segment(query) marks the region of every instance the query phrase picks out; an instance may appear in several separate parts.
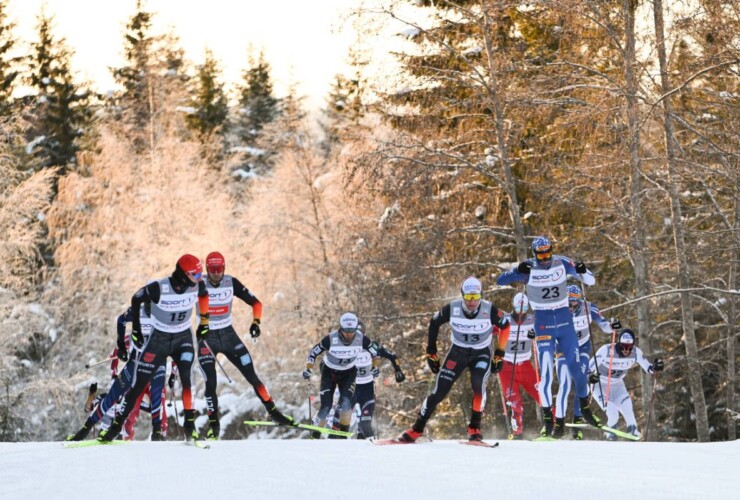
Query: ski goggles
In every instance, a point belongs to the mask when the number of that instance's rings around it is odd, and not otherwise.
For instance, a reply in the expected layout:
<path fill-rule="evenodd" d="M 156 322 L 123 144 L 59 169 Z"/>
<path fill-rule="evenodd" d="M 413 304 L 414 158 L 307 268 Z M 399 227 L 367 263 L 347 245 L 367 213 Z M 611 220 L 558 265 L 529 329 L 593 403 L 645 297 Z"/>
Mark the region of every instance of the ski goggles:
<path fill-rule="evenodd" d="M 188 276 L 195 282 L 199 281 L 200 280 L 202 276 L 202 272 L 199 272 L 195 273 L 187 273 Z"/>
<path fill-rule="evenodd" d="M 547 260 L 551 258 L 552 256 L 552 251 L 548 249 L 547 250 L 537 251 L 535 251 L 535 255 L 538 260 Z"/>
<path fill-rule="evenodd" d="M 463 294 L 463 299 L 467 301 L 481 300 L 482 294 L 480 293 L 466 293 L 468 294 Z"/>

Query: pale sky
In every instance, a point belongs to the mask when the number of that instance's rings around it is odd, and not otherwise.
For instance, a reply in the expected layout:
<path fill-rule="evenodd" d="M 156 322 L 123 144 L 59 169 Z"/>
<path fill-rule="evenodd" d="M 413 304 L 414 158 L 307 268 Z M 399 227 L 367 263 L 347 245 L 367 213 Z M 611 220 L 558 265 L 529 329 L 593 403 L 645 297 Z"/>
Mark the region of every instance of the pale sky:
<path fill-rule="evenodd" d="M 210 48 L 220 63 L 226 83 L 238 81 L 248 62 L 248 47 L 263 48 L 267 59 L 272 67 L 276 94 L 281 97 L 291 82 L 298 82 L 298 92 L 308 97 L 310 106 L 321 106 L 335 74 L 345 72 L 348 49 L 355 36 L 340 14 L 355 4 L 356 0 L 320 0 L 313 2 L 302 0 L 144 0 L 144 10 L 155 13 L 152 32 L 159 34 L 171 27 L 180 38 L 188 59 L 197 64 L 202 62 L 205 47 Z M 28 50 L 28 42 L 36 39 L 35 26 L 42 4 L 46 4 L 47 13 L 54 16 L 54 36 L 65 38 L 68 46 L 74 50 L 73 69 L 81 78 L 93 81 L 95 89 L 104 92 L 115 87 L 108 67 L 122 65 L 123 37 L 126 23 L 136 10 L 136 0 L 9 0 L 9 18 L 17 23 L 17 35 L 24 43 L 24 51 Z"/>

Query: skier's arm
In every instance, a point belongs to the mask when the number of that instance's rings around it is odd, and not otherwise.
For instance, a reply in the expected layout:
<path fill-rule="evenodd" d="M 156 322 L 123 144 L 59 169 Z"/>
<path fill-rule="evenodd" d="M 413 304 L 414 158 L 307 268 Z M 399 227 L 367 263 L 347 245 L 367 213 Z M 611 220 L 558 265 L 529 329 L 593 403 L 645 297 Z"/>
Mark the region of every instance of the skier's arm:
<path fill-rule="evenodd" d="M 427 355 L 437 355 L 437 340 L 439 332 L 439 328 L 444 324 L 450 322 L 450 317 L 451 309 L 449 303 L 440 310 L 438 310 L 430 321 L 428 332 L 428 339 L 426 351 Z"/>
<path fill-rule="evenodd" d="M 500 286 L 509 284 L 517 282 L 526 283 L 529 277 L 528 274 L 519 272 L 519 267 L 525 262 L 529 263 L 531 269 L 531 260 L 527 259 L 520 264 L 514 267 L 510 270 L 505 272 L 498 276 L 496 280 L 496 284 Z"/>
<path fill-rule="evenodd" d="M 607 334 L 612 334 L 613 330 L 609 322 L 603 316 L 598 308 L 594 303 L 589 304 L 590 314 L 592 322 L 596 323 L 603 332 Z"/>
<path fill-rule="evenodd" d="M 140 289 L 132 296 L 131 303 L 131 313 L 132 331 L 141 333 L 140 314 L 140 307 L 143 303 L 148 310 L 150 307 L 151 303 L 158 303 L 160 299 L 161 295 L 160 287 L 158 282 L 155 281 L 148 284 L 144 287 Z"/>
<path fill-rule="evenodd" d="M 307 370 L 312 370 L 314 366 L 315 361 L 318 356 L 325 351 L 329 350 L 330 346 L 330 337 L 327 335 L 318 343 L 312 347 L 308 354 L 306 362 Z"/>
<path fill-rule="evenodd" d="M 494 326 L 498 331 L 496 348 L 500 351 L 505 351 L 509 336 L 511 327 L 510 323 L 501 310 L 492 305 L 490 317 Z"/>
<path fill-rule="evenodd" d="M 378 355 L 382 358 L 388 359 L 393 367 L 396 371 L 400 370 L 400 367 L 397 361 L 397 355 L 391 351 L 390 351 L 383 346 L 376 343 L 376 348 Z"/>
<path fill-rule="evenodd" d="M 644 371 L 649 374 L 653 374 L 653 368 L 651 363 L 645 358 L 644 354 L 639 347 L 634 347 L 637 362 Z"/>
<path fill-rule="evenodd" d="M 574 277 L 583 283 L 588 286 L 593 286 L 595 283 L 595 278 L 590 270 L 586 269 L 586 273 L 578 273 L 575 268 L 575 264 L 573 260 L 569 258 L 561 256 L 557 256 L 560 257 L 564 265 L 567 274 Z"/>
<path fill-rule="evenodd" d="M 253 311 L 253 318 L 259 323 L 261 320 L 262 304 L 255 295 L 236 278 L 232 277 L 234 291 L 234 295 L 252 307 Z"/>
<path fill-rule="evenodd" d="M 595 357 L 590 360 L 589 365 L 589 371 L 592 372 L 598 370 L 599 375 L 604 376 L 608 376 L 608 355 L 610 344 L 605 344 L 596 352 Z"/>
<path fill-rule="evenodd" d="M 200 313 L 200 321 L 198 329 L 202 331 L 204 326 L 206 330 L 209 325 L 209 294 L 206 287 L 205 282 L 202 280 L 198 282 L 198 310 Z M 202 312 L 205 311 L 205 314 Z"/>
<path fill-rule="evenodd" d="M 363 334 L 363 343 L 362 347 L 371 354 L 372 358 L 372 363 L 373 369 L 378 369 L 381 359 L 378 349 L 378 344 L 370 339 L 370 338 Z"/>

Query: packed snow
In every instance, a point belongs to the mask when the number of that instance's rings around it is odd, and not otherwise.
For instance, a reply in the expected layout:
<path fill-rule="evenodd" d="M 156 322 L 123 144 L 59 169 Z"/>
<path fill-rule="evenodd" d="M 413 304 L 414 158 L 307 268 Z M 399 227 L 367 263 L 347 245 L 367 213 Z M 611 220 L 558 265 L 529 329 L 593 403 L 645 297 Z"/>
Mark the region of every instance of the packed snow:
<path fill-rule="evenodd" d="M 452 440 L 410 445 L 378 446 L 359 440 L 256 439 L 265 433 L 256 433 L 246 440 L 208 442 L 211 449 L 202 449 L 171 441 L 163 443 L 138 441 L 129 444 L 67 449 L 57 442 L 19 443 L 0 443 L 0 471 L 2 499 L 66 499 L 105 496 L 183 500 L 187 498 L 241 498 L 279 500 L 338 499 L 369 500 L 453 498 L 457 500 L 493 498 L 502 499 L 530 498 L 547 500 L 581 498 L 618 499 L 633 498 L 658 499 L 737 498 L 736 472 L 740 467 L 740 443 L 666 443 L 586 441 L 530 442 L 501 441 L 500 447 L 492 449 L 460 445 Z"/>

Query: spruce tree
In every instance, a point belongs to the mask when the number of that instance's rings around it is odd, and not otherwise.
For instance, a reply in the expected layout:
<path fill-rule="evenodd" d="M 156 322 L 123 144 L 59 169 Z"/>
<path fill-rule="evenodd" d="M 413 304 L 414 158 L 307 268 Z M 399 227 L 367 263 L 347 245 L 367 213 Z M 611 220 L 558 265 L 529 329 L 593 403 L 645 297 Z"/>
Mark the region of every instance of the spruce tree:
<path fill-rule="evenodd" d="M 270 64 L 265 60 L 264 53 L 261 52 L 256 60 L 250 55 L 249 68 L 243 74 L 243 83 L 239 87 L 239 116 L 236 121 L 237 131 L 241 140 L 248 144 L 255 140 L 265 125 L 273 121 L 278 115 L 279 100 L 273 94 L 273 87 Z"/>
<path fill-rule="evenodd" d="M 16 44 L 16 40 L 13 34 L 16 24 L 8 19 L 7 13 L 8 5 L 8 0 L 0 0 L 0 116 L 6 116 L 12 111 L 12 94 L 15 88 L 17 80 L 20 74 L 18 67 L 21 57 L 11 55 Z"/>
<path fill-rule="evenodd" d="M 154 38 L 151 34 L 152 14 L 143 10 L 142 1 L 137 1 L 136 12 L 130 19 L 126 27 L 124 47 L 124 56 L 125 64 L 121 67 L 111 69 L 116 82 L 123 87 L 122 93 L 118 96 L 116 109 L 122 113 L 122 118 L 130 125 L 137 128 L 143 128 L 148 126 L 153 112 L 151 94 L 151 78 L 152 74 L 151 55 Z"/>
<path fill-rule="evenodd" d="M 53 19 L 43 12 L 39 15 L 37 29 L 38 39 L 33 44 L 29 59 L 30 73 L 27 81 L 36 91 L 36 100 L 34 109 L 35 123 L 32 131 L 37 141 L 34 156 L 40 159 L 42 166 L 60 165 L 62 174 L 67 166 L 75 163 L 75 156 L 79 148 L 78 140 L 90 125 L 89 92 L 83 89 L 75 83 L 70 66 L 70 60 L 72 53 L 67 47 L 64 39 L 55 37 L 52 32 Z"/>
<path fill-rule="evenodd" d="M 210 50 L 207 50 L 203 64 L 199 66 L 191 95 L 191 106 L 195 110 L 186 116 L 187 126 L 196 133 L 200 141 L 205 143 L 217 132 L 223 128 L 228 116 L 228 101 L 224 89 L 224 84 L 220 81 L 221 75 L 221 70 L 217 61 Z"/>

